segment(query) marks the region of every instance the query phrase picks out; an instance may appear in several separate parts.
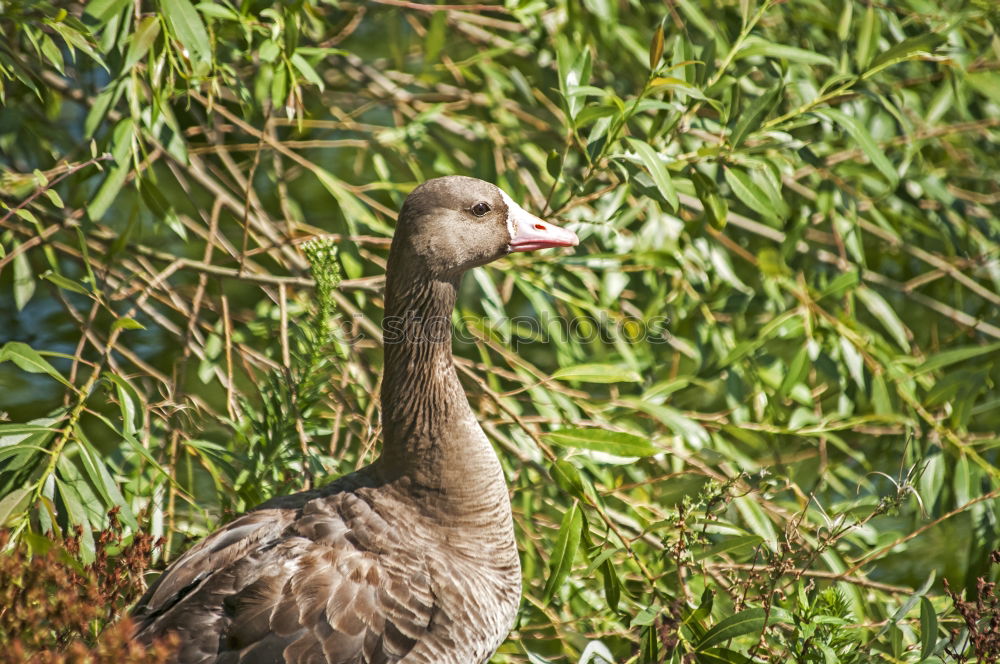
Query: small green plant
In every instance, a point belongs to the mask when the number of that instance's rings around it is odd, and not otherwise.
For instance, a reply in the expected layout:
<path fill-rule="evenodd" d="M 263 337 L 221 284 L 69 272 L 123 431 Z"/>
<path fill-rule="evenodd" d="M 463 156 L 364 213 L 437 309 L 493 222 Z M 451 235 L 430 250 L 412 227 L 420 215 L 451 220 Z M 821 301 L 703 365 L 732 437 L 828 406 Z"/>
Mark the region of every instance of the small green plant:
<path fill-rule="evenodd" d="M 299 316 L 289 325 L 285 301 L 279 304 L 279 335 L 280 365 L 265 375 L 254 398 L 241 400 L 245 421 L 236 425 L 245 440 L 247 464 L 239 478 L 239 486 L 249 507 L 277 492 L 310 487 L 316 475 L 327 473 L 322 450 L 316 448 L 317 436 L 330 433 L 329 413 L 323 409 L 331 396 L 334 381 L 340 373 L 336 363 L 343 354 L 337 334 L 337 309 L 333 294 L 341 280 L 336 244 L 329 238 L 317 238 L 302 245 L 315 286 L 312 297 L 307 299 Z"/>

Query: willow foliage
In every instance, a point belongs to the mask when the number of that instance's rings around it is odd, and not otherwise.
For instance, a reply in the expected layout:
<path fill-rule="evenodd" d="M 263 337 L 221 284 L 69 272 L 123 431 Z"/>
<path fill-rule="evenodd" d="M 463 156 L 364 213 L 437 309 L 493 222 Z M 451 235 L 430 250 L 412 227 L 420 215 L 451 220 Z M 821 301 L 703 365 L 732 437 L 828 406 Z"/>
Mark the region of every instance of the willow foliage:
<path fill-rule="evenodd" d="M 430 177 L 460 172 L 496 182 L 532 211 L 574 229 L 583 240 L 576 252 L 511 257 L 467 276 L 455 321 L 457 363 L 474 409 L 500 452 L 511 486 L 526 583 L 520 618 L 495 662 L 996 661 L 992 550 L 1000 547 L 1000 397 L 1000 12 L 990 0 L 778 1 L 507 0 L 502 4 L 426 4 L 401 0 L 257 2 L 3 0 L 0 4 L 0 411 L 0 521 L 27 544 L 80 527 L 80 557 L 89 559 L 111 507 L 130 531 L 166 537 L 165 557 L 261 500 L 353 470 L 376 454 L 382 275 L 395 213 L 409 189 Z"/>

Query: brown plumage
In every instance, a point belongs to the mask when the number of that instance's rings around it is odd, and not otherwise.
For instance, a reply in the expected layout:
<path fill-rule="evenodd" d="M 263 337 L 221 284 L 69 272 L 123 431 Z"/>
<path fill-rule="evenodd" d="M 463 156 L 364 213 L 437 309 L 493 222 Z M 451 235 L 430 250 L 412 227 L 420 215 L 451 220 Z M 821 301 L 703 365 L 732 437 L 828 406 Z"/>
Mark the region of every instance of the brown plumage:
<path fill-rule="evenodd" d="M 506 485 L 498 459 L 475 418 L 456 375 L 451 354 L 450 319 L 462 273 L 514 251 L 577 244 L 576 235 L 530 216 L 497 187 L 473 178 L 454 176 L 428 181 L 413 191 L 403 204 L 389 256 L 386 290 L 385 365 L 382 389 L 383 451 L 374 463 L 318 489 L 273 499 L 228 524 L 180 556 L 145 594 L 134 611 L 140 643 L 172 631 L 181 636 L 178 664 L 393 664 L 477 664 L 487 661 L 508 633 L 520 600 L 520 570 Z"/>

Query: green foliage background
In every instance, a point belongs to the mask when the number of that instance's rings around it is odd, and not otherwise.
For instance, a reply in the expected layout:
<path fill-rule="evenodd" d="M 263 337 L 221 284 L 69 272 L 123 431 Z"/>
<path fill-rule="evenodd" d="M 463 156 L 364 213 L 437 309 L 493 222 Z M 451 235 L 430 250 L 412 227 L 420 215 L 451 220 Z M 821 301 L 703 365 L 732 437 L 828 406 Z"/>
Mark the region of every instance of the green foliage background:
<path fill-rule="evenodd" d="M 523 611 L 495 662 L 935 661 L 989 656 L 976 619 L 957 613 L 941 582 L 974 598 L 1000 538 L 1000 395 L 1000 11 L 991 0 L 929 2 L 633 0 L 511 0 L 495 5 L 422 4 L 405 0 L 261 2 L 0 1 L 0 412 L 0 520 L 26 543 L 81 525 L 84 560 L 115 505 L 128 528 L 166 537 L 165 558 L 270 495 L 349 472 L 376 455 L 382 274 L 396 211 L 410 188 L 430 177 L 461 172 L 495 182 L 535 213 L 574 229 L 583 240 L 576 252 L 513 256 L 467 276 L 455 321 L 457 363 L 471 399 L 508 472 L 525 575 Z"/>

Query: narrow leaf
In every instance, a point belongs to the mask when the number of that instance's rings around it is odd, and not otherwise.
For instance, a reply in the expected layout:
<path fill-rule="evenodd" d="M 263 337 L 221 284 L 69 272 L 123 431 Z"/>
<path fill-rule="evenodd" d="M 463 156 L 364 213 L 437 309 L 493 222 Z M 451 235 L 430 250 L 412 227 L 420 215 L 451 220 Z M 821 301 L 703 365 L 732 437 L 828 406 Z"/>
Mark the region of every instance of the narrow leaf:
<path fill-rule="evenodd" d="M 294 53 L 290 59 L 293 64 L 303 76 L 307 80 L 321 90 L 324 90 L 324 83 L 322 79 L 309 62 L 299 53 Z"/>
<path fill-rule="evenodd" d="M 196 73 L 200 73 L 198 69 L 206 69 L 211 59 L 212 54 L 208 34 L 200 16 L 189 0 L 166 0 L 160 3 L 160 7 L 167 19 L 175 35 L 187 50 L 187 55 L 195 65 L 194 69 Z"/>
<path fill-rule="evenodd" d="M 21 512 L 28 498 L 33 491 L 33 487 L 22 487 L 14 490 L 3 498 L 0 502 L 0 526 L 5 526 L 12 515 L 16 515 Z"/>
<path fill-rule="evenodd" d="M 865 79 L 890 66 L 930 53 L 947 38 L 943 35 L 934 33 L 927 33 L 903 40 L 881 53 L 873 59 L 869 68 L 862 74 L 861 78 Z"/>
<path fill-rule="evenodd" d="M 775 205 L 771 202 L 761 188 L 749 178 L 747 174 L 740 169 L 734 168 L 724 168 L 724 175 L 727 182 L 734 193 L 745 205 L 759 214 L 774 225 L 780 225 L 780 216 Z"/>
<path fill-rule="evenodd" d="M 700 560 L 714 557 L 726 553 L 732 553 L 737 551 L 748 550 L 759 545 L 764 541 L 762 537 L 758 535 L 740 535 L 738 536 L 728 537 L 714 546 L 695 555 L 693 560 Z"/>
<path fill-rule="evenodd" d="M 542 435 L 546 441 L 559 446 L 593 450 L 617 456 L 632 457 L 642 457 L 654 455 L 662 451 L 651 444 L 647 438 L 627 433 L 595 428 L 570 428 L 554 432 L 548 432 Z"/>
<path fill-rule="evenodd" d="M 698 652 L 702 652 L 712 647 L 723 643 L 737 637 L 752 634 L 759 634 L 765 626 L 766 614 L 764 608 L 752 608 L 728 617 L 717 624 L 707 632 L 698 644 L 696 648 Z"/>
<path fill-rule="evenodd" d="M 814 112 L 835 122 L 848 132 L 872 163 L 889 181 L 894 188 L 898 182 L 899 177 L 892 164 L 886 156 L 884 150 L 879 146 L 866 128 L 855 118 L 839 110 L 830 108 L 816 109 Z"/>
<path fill-rule="evenodd" d="M 655 32 L 650 45 L 649 58 L 649 68 L 654 71 L 662 58 L 664 44 L 664 29 L 662 21 Z"/>
<path fill-rule="evenodd" d="M 100 186 L 97 192 L 87 205 L 87 212 L 92 220 L 100 220 L 114 201 L 122 187 L 129 172 L 129 168 L 122 166 L 112 168 Z"/>
<path fill-rule="evenodd" d="M 147 329 L 141 323 L 132 318 L 127 317 L 123 317 L 115 320 L 112 326 L 112 332 L 119 329 L 134 330 L 142 330 Z"/>
<path fill-rule="evenodd" d="M 641 378 L 636 372 L 616 365 L 604 364 L 581 364 L 559 369 L 551 377 L 557 380 L 572 380 L 584 382 L 601 383 L 640 382 Z"/>
<path fill-rule="evenodd" d="M 744 48 L 737 54 L 736 59 L 762 55 L 773 58 L 787 60 L 804 64 L 815 65 L 824 65 L 835 68 L 836 63 L 833 59 L 826 55 L 814 51 L 776 43 L 755 37 L 750 37 L 745 42 Z"/>
<path fill-rule="evenodd" d="M 30 263 L 27 257 L 27 252 L 21 251 L 14 256 L 13 261 L 13 288 L 15 305 L 18 311 L 22 310 L 30 300 L 35 292 L 36 284 L 34 276 L 32 272 Z M 21 243 L 14 243 L 15 251 Z"/>
<path fill-rule="evenodd" d="M 67 380 L 46 360 L 34 349 L 24 343 L 11 341 L 0 348 L 0 363 L 10 360 L 21 369 L 30 373 L 46 373 L 68 387 L 73 388 L 72 384 Z"/>
<path fill-rule="evenodd" d="M 572 506 L 565 512 L 560 527 L 558 538 L 550 560 L 549 576 L 543 594 L 545 601 L 549 600 L 557 589 L 562 586 L 571 569 L 575 556 L 580 544 L 583 524 L 583 516 L 578 502 L 574 502 Z"/>
<path fill-rule="evenodd" d="M 968 346 L 960 347 L 933 355 L 921 365 L 914 370 L 914 376 L 926 373 L 967 360 L 984 355 L 990 355 L 1000 350 L 1000 341 L 991 344 L 976 346 Z"/>
<path fill-rule="evenodd" d="M 872 289 L 862 286 L 854 292 L 869 311 L 883 326 L 902 349 L 906 351 L 910 350 L 908 330 L 895 311 L 883 297 Z"/>
<path fill-rule="evenodd" d="M 937 641 L 938 625 L 937 615 L 932 602 L 925 596 L 921 597 L 920 627 L 921 659 L 925 659 L 933 655 Z"/>
<path fill-rule="evenodd" d="M 77 282 L 64 276 L 50 270 L 41 275 L 41 277 L 53 283 L 60 288 L 85 295 L 89 293 L 86 288 Z"/>
<path fill-rule="evenodd" d="M 636 152 L 640 160 L 652 178 L 664 201 L 674 210 L 678 209 L 679 201 L 678 196 L 666 167 L 658 154 L 647 143 L 629 136 L 629 143 Z"/>
<path fill-rule="evenodd" d="M 159 34 L 160 30 L 160 24 L 158 16 L 147 16 L 140 21 L 132 37 L 129 41 L 129 46 L 124 66 L 125 70 L 131 69 L 135 64 L 144 58 Z"/>
<path fill-rule="evenodd" d="M 757 97 L 745 110 L 741 111 L 730 137 L 730 142 L 733 148 L 739 147 L 747 137 L 759 128 L 763 121 L 773 109 L 784 87 L 780 81 L 765 93 Z"/>

